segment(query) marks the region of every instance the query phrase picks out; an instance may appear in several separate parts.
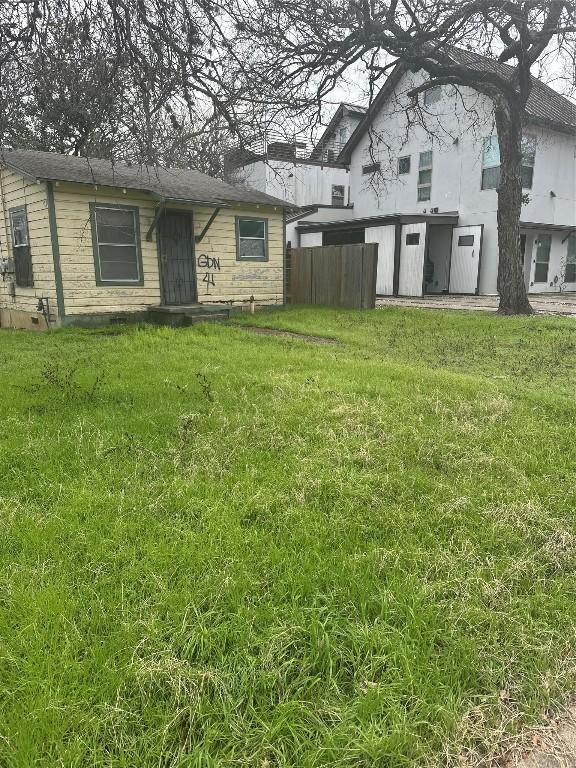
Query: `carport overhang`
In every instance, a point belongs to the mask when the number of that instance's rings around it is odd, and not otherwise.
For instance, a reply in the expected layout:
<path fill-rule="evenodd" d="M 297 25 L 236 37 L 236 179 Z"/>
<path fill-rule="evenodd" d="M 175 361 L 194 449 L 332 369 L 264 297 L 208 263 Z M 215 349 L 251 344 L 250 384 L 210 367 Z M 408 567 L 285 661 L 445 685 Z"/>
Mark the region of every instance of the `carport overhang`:
<path fill-rule="evenodd" d="M 403 227 L 407 225 L 423 225 L 424 239 L 424 250 L 426 251 L 431 227 L 444 225 L 453 229 L 459 225 L 459 211 L 449 211 L 440 213 L 420 213 L 392 214 L 332 221 L 315 221 L 311 222 L 301 221 L 296 228 L 299 243 L 302 235 L 313 233 L 322 234 L 323 242 L 327 239 L 323 236 L 329 234 L 333 236 L 329 239 L 338 242 L 338 233 L 362 233 L 362 239 L 357 242 L 364 242 L 370 228 L 395 227 L 393 255 L 392 280 L 392 295 L 399 295 L 401 248 Z M 354 239 L 343 239 L 342 242 L 356 242 Z M 424 280 L 424 266 L 423 268 L 423 282 Z"/>
<path fill-rule="evenodd" d="M 427 214 L 395 214 L 330 221 L 320 221 L 308 222 L 304 221 L 297 225 L 297 231 L 301 234 L 305 233 L 364 229 L 368 228 L 399 224 L 399 225 L 420 223 L 457 225 L 459 218 L 459 212 L 450 212 Z"/>

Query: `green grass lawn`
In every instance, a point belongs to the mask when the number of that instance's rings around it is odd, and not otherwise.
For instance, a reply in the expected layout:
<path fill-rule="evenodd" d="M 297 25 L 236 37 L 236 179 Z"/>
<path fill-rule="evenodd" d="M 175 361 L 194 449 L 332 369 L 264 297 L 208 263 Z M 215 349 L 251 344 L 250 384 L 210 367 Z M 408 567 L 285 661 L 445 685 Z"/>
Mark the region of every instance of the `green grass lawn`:
<path fill-rule="evenodd" d="M 173 768 L 367 766 L 396 768 L 455 764 L 495 749 L 500 735 L 534 722 L 574 688 L 576 645 L 576 427 L 575 378 L 576 327 L 574 320 L 392 309 L 361 312 L 307 308 L 241 318 L 235 325 L 35 333 L 0 332 L 0 518 L 0 767 L 5 768 Z M 337 339 L 335 346 L 255 334 L 240 326 L 249 322 Z"/>

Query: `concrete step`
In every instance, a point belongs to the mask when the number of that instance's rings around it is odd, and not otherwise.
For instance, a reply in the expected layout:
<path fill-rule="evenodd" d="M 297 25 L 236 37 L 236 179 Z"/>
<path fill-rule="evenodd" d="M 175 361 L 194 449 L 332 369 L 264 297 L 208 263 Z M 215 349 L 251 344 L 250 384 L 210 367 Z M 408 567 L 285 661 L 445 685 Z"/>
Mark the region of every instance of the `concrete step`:
<path fill-rule="evenodd" d="M 147 318 L 150 322 L 157 324 L 175 327 L 182 327 L 202 322 L 223 322 L 229 319 L 230 310 L 227 307 L 219 306 L 191 305 L 189 306 L 163 306 L 151 307 L 148 309 Z"/>

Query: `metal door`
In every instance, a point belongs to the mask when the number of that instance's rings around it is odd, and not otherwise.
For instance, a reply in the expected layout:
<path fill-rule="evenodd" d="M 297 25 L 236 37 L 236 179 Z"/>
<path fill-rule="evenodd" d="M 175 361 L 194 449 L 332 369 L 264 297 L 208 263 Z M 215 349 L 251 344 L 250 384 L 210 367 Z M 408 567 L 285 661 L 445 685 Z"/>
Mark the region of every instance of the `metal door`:
<path fill-rule="evenodd" d="M 453 228 L 449 288 L 449 293 L 464 294 L 478 294 L 479 280 L 479 272 L 481 256 L 483 228 L 482 224 L 472 226 L 461 226 Z"/>
<path fill-rule="evenodd" d="M 195 303 L 197 299 L 192 219 L 192 212 L 165 211 L 160 218 L 158 230 L 159 253 L 163 302 L 166 305 L 183 305 Z"/>

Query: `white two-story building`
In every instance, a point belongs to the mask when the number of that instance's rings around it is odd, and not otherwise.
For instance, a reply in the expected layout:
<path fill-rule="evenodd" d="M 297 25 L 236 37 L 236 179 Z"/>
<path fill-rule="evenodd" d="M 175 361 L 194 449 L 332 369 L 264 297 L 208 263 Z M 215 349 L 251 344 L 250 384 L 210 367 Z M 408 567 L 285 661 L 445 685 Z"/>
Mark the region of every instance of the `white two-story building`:
<path fill-rule="evenodd" d="M 470 89 L 441 86 L 428 91 L 416 102 L 407 94 L 427 76 L 424 72 L 413 73 L 396 67 L 336 159 L 349 170 L 349 209 L 339 217 L 323 217 L 321 209 L 296 221 L 291 244 L 304 246 L 360 242 L 379 242 L 377 294 L 417 296 L 428 293 L 496 294 L 497 288 L 498 254 L 497 227 L 497 189 L 499 181 L 499 150 L 490 100 Z M 523 174 L 525 203 L 521 214 L 521 248 L 526 286 L 530 292 L 576 291 L 576 106 L 535 78 L 527 109 L 528 118 L 524 136 Z M 470 64 L 502 68 L 503 73 L 511 68 L 463 50 L 458 57 L 469 57 Z"/>
<path fill-rule="evenodd" d="M 343 209 L 348 209 L 347 217 L 352 215 L 352 206 L 350 202 L 350 169 L 348 165 L 338 160 L 340 153 L 366 113 L 366 108 L 348 103 L 341 103 L 317 142 L 312 145 L 297 138 L 289 139 L 283 135 L 269 135 L 246 145 L 243 149 L 230 152 L 226 158 L 227 171 L 234 181 L 285 200 L 299 210 L 287 217 L 287 242 L 294 241 L 296 222 L 304 216 L 310 221 L 337 219 L 343 219 Z"/>

